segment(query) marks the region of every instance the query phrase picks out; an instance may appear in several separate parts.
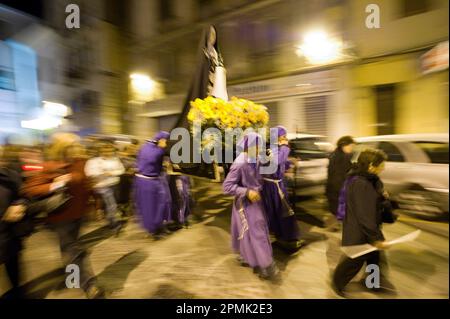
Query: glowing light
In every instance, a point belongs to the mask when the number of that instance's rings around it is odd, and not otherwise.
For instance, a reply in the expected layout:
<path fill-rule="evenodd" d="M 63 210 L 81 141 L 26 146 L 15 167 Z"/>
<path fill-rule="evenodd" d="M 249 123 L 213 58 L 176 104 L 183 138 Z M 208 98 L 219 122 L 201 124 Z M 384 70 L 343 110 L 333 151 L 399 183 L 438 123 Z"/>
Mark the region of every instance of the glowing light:
<path fill-rule="evenodd" d="M 323 31 L 313 31 L 308 33 L 304 35 L 303 43 L 297 47 L 297 54 L 300 56 L 304 56 L 310 63 L 315 64 L 322 64 L 332 62 L 336 60 L 340 57 L 342 48 L 342 44 L 341 42 L 331 38 Z"/>
<path fill-rule="evenodd" d="M 48 114 L 60 117 L 65 117 L 71 114 L 71 109 L 67 106 L 63 104 L 52 102 L 47 101 L 43 101 L 43 105 L 44 111 Z"/>
<path fill-rule="evenodd" d="M 139 94 L 144 94 L 142 95 L 151 94 L 155 86 L 155 83 L 149 76 L 141 74 L 132 74 L 130 75 L 132 88 Z"/>
<path fill-rule="evenodd" d="M 49 116 L 45 116 L 43 117 L 31 120 L 21 121 L 21 125 L 23 128 L 39 130 L 46 130 L 53 129 L 58 127 L 62 124 L 62 120 L 58 118 L 48 117 Z"/>
<path fill-rule="evenodd" d="M 39 165 L 22 165 L 22 170 L 25 171 L 32 171 L 43 170 L 43 166 Z"/>

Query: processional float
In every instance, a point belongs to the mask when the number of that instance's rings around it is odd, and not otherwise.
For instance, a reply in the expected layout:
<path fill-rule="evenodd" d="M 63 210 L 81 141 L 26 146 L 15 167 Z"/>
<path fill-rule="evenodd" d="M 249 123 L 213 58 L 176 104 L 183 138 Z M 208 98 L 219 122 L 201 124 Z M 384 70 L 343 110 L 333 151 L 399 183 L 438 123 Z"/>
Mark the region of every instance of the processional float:
<path fill-rule="evenodd" d="M 226 71 L 218 42 L 217 29 L 212 24 L 203 31 L 198 51 L 197 64 L 188 93 L 185 100 L 181 114 L 174 128 L 187 128 L 190 132 L 190 147 L 189 160 L 178 163 L 171 168 L 171 174 L 181 174 L 210 179 L 218 182 L 226 174 L 231 163 L 225 163 L 225 149 L 235 145 L 225 145 L 224 132 L 238 128 L 244 130 L 249 128 L 258 129 L 267 125 L 269 118 L 266 107 L 248 100 L 233 97 L 229 100 L 226 85 Z M 207 148 L 214 149 L 214 143 L 221 143 L 222 155 L 210 153 L 218 159 L 206 162 L 202 156 L 200 162 L 194 158 L 194 151 L 201 155 Z M 216 135 L 212 134 L 205 140 L 205 134 L 195 131 L 194 123 L 201 123 L 202 129 L 213 128 L 221 134 Z M 194 135 L 202 141 L 197 147 L 194 142 Z M 170 142 L 169 151 L 180 140 Z M 200 146 L 200 150 L 194 149 Z M 235 139 L 232 144 L 236 143 Z"/>

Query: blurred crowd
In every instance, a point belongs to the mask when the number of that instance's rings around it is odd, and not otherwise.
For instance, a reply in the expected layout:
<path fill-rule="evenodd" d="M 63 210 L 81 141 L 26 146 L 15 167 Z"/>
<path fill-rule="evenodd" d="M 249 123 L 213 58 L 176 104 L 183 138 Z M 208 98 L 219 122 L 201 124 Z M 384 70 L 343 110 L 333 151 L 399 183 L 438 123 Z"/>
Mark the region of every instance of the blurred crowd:
<path fill-rule="evenodd" d="M 76 264 L 80 267 L 80 287 L 84 289 L 88 298 L 100 298 L 105 293 L 98 287 L 86 252 L 79 242 L 80 229 L 84 221 L 105 221 L 105 227 L 109 228 L 113 235 L 118 235 L 129 218 L 134 215 L 135 205 L 133 198 L 134 189 L 133 182 L 137 167 L 136 160 L 140 145 L 138 140 L 131 140 L 127 143 L 116 143 L 112 140 L 90 137 L 82 139 L 78 136 L 70 133 L 56 133 L 51 138 L 50 143 L 26 146 L 7 144 L 1 148 L 0 165 L 0 264 L 4 264 L 12 287 L 4 297 L 20 298 L 26 296 L 20 287 L 21 266 L 19 259 L 24 239 L 41 227 L 47 227 L 56 233 L 64 265 Z M 176 216 L 164 216 L 164 232 L 160 231 L 154 235 L 157 239 L 169 232 L 166 228 L 168 220 L 172 230 L 178 229 L 187 224 L 187 219 L 180 222 L 177 213 Z M 165 175 L 167 189 L 173 183 L 175 192 L 170 192 L 172 196 L 177 196 L 177 177 L 171 178 Z M 173 208 L 167 207 L 169 211 Z"/>
<path fill-rule="evenodd" d="M 161 131 L 152 138 L 141 144 L 136 140 L 118 144 L 110 140 L 90 137 L 83 139 L 71 133 L 55 133 L 48 144 L 31 146 L 6 145 L 2 148 L 0 166 L 0 264 L 4 264 L 12 287 L 3 297 L 10 298 L 23 298 L 28 293 L 21 288 L 21 268 L 20 255 L 25 237 L 31 236 L 39 224 L 56 233 L 64 266 L 75 265 L 80 268 L 79 285 L 90 299 L 104 297 L 105 293 L 98 285 L 85 247 L 80 241 L 80 230 L 85 220 L 103 222 L 111 235 L 118 236 L 131 216 L 135 216 L 140 225 L 153 239 L 158 240 L 177 230 L 188 226 L 188 219 L 195 205 L 191 192 L 191 177 L 176 173 L 167 157 L 169 132 Z M 274 236 L 278 245 L 291 254 L 297 251 L 304 245 L 294 212 L 296 198 L 289 198 L 285 180 L 286 172 L 293 168 L 286 128 L 276 126 L 278 143 L 266 150 L 270 161 L 276 160 L 277 170 L 269 175 L 260 172 L 259 146 L 263 138 L 257 133 L 248 133 L 237 144 L 240 154 L 231 166 L 223 184 L 223 192 L 234 197 L 231 218 L 231 235 L 233 251 L 238 255 L 238 261 L 242 266 L 250 267 L 263 279 L 273 280 L 279 276 L 279 270 L 273 257 L 270 233 Z M 333 276 L 333 288 L 338 295 L 344 296 L 344 289 L 365 263 L 381 266 L 387 262 L 380 251 L 387 248 L 381 228 L 383 223 L 394 223 L 396 218 L 379 174 L 383 171 L 386 154 L 379 150 L 369 149 L 361 152 L 356 161 L 352 163 L 354 140 L 350 135 L 339 139 L 335 151 L 330 154 L 326 192 L 330 211 L 335 217 L 337 230 L 342 229 L 343 245 L 359 245 L 370 243 L 379 250 L 354 259 L 343 256 Z M 395 290 L 382 272 L 382 289 Z"/>

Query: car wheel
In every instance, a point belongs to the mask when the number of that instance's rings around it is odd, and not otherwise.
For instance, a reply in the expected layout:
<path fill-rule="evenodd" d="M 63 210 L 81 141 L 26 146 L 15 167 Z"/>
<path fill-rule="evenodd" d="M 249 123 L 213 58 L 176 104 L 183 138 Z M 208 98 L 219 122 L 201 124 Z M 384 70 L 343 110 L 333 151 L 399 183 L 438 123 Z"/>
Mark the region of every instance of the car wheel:
<path fill-rule="evenodd" d="M 439 203 L 432 192 L 426 190 L 419 186 L 414 186 L 402 192 L 396 196 L 395 201 L 398 205 L 399 209 L 405 213 L 416 216 L 420 218 L 433 220 L 442 218 L 447 213 L 441 210 L 441 203 Z"/>

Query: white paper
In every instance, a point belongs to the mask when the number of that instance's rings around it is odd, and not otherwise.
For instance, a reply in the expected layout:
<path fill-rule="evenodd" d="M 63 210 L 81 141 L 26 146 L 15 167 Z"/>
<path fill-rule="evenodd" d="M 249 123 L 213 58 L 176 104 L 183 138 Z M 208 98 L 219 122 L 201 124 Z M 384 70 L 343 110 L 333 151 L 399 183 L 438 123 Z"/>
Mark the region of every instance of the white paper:
<path fill-rule="evenodd" d="M 345 246 L 341 247 L 341 249 L 344 253 L 346 255 L 350 258 L 353 259 L 369 253 L 378 250 L 376 247 L 369 244 L 364 244 L 362 245 Z"/>
<path fill-rule="evenodd" d="M 369 244 L 362 244 L 364 245 L 344 246 L 340 248 L 349 258 L 353 259 L 369 253 L 378 250 L 376 247 Z M 385 244 L 390 246 L 408 242 L 415 240 L 420 234 L 422 230 L 418 230 L 390 241 L 386 241 Z"/>
<path fill-rule="evenodd" d="M 421 231 L 422 230 L 417 230 L 413 232 L 398 238 L 387 242 L 388 245 L 392 245 L 397 244 L 404 243 L 408 242 L 413 241 L 420 235 Z"/>

